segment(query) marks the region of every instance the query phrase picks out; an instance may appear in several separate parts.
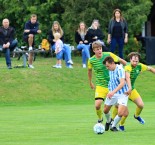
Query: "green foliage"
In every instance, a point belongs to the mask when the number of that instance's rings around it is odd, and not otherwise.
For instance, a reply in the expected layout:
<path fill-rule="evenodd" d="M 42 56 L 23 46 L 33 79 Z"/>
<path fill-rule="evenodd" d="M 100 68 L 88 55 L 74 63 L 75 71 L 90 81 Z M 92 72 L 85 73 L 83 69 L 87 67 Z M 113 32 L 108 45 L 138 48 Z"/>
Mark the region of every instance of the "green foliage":
<path fill-rule="evenodd" d="M 85 21 L 88 27 L 91 26 L 93 19 L 99 19 L 101 26 L 102 31 L 103 31 L 107 37 L 107 31 L 109 20 L 112 18 L 113 14 L 112 14 L 114 9 L 119 8 L 122 10 L 123 15 L 128 22 L 129 32 L 129 36 L 133 40 L 132 36 L 141 32 L 142 25 L 146 20 L 151 8 L 152 4 L 151 0 L 99 0 L 60 0 L 62 1 L 56 0 L 10 0 L 0 0 L 0 20 L 2 21 L 3 18 L 9 18 L 12 26 L 16 28 L 18 41 L 19 41 L 19 46 L 23 44 L 22 38 L 23 34 L 24 23 L 30 19 L 30 14 L 35 13 L 38 15 L 38 20 L 40 23 L 40 29 L 42 30 L 42 34 L 37 36 L 36 39 L 37 45 L 40 44 L 42 38 L 47 38 L 48 32 L 52 25 L 53 21 L 58 20 L 60 23 L 65 33 L 65 39 L 66 43 L 69 43 L 75 46 L 74 35 L 80 21 Z M 133 47 L 131 42 L 128 43 L 131 44 L 130 48 Z M 106 42 L 106 36 L 104 41 Z"/>

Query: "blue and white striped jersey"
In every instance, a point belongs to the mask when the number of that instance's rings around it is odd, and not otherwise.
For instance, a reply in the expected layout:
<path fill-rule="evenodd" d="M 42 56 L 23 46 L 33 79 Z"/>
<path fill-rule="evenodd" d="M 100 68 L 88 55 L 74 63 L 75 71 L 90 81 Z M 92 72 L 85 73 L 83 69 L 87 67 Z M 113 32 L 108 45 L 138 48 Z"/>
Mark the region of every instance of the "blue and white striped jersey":
<path fill-rule="evenodd" d="M 121 65 L 116 65 L 116 67 L 114 71 L 109 71 L 110 80 L 108 86 L 109 90 L 112 91 L 116 88 L 117 88 L 117 87 L 120 83 L 120 79 L 123 78 L 125 78 L 125 71 Z M 115 93 L 118 94 L 124 94 L 127 90 L 128 92 L 128 86 L 125 82 L 125 85 L 117 92 Z"/>

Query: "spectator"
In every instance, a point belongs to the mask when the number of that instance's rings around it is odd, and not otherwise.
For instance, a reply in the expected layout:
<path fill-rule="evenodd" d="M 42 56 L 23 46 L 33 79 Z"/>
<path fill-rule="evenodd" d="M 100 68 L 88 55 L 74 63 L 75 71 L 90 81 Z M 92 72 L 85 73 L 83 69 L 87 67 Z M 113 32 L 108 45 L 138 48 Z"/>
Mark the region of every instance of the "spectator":
<path fill-rule="evenodd" d="M 17 45 L 17 40 L 15 38 L 15 29 L 13 27 L 9 26 L 9 21 L 6 17 L 5 19 L 3 19 L 2 23 L 2 27 L 0 27 L 0 48 L 5 54 L 6 64 L 8 69 L 12 69 L 11 61 L 10 56 L 10 52 L 14 50 Z"/>
<path fill-rule="evenodd" d="M 64 43 L 63 46 L 63 51 L 65 59 L 67 69 L 68 68 L 74 68 L 72 67 L 73 63 L 71 57 L 71 50 L 69 46 L 70 45 L 65 44 L 64 41 L 64 33 L 58 21 L 54 21 L 52 27 L 50 31 L 49 30 L 48 40 L 51 44 L 51 48 L 54 52 L 55 50 L 55 42 L 56 40 L 54 38 L 54 34 L 58 32 L 58 34 L 59 32 L 61 36 L 60 38 L 63 42 Z"/>
<path fill-rule="evenodd" d="M 33 49 L 35 41 L 35 36 L 36 34 L 40 34 L 41 32 L 41 30 L 39 30 L 39 24 L 37 20 L 37 16 L 36 14 L 32 14 L 30 19 L 29 21 L 25 23 L 24 30 L 24 40 L 27 44 L 28 43 L 29 48 L 29 52 L 28 63 L 29 68 L 34 68 L 33 64 L 32 66 L 33 60 Z"/>
<path fill-rule="evenodd" d="M 87 59 L 91 58 L 90 57 L 90 47 L 88 39 L 89 41 L 89 34 L 87 33 L 87 29 L 85 24 L 84 22 L 80 22 L 80 25 L 79 23 L 78 29 L 75 33 L 75 40 L 77 44 L 77 49 L 81 51 L 82 51 L 82 60 L 83 68 L 86 68 L 86 63 Z"/>
<path fill-rule="evenodd" d="M 103 40 L 105 36 L 104 35 L 101 29 L 100 30 L 100 25 L 99 20 L 94 19 L 92 23 L 91 27 L 88 28 L 88 32 L 90 36 L 90 40 L 89 41 L 91 45 L 94 41 L 99 40 L 101 42 L 102 46 L 102 50 L 104 50 L 105 51 L 103 46 L 105 46 Z M 92 45 L 90 50 L 91 56 L 94 54 L 92 47 Z"/>
<path fill-rule="evenodd" d="M 118 44 L 119 57 L 122 58 L 123 58 L 123 51 L 124 43 L 127 43 L 128 41 L 128 28 L 126 20 L 123 17 L 120 9 L 115 9 L 113 13 L 113 18 L 110 20 L 108 30 L 108 39 L 107 41 L 110 45 L 111 52 L 114 52 L 116 47 L 116 44 Z"/>
<path fill-rule="evenodd" d="M 63 43 L 60 38 L 61 37 L 60 33 L 54 33 L 55 45 L 55 50 L 57 61 L 56 65 L 52 66 L 55 68 L 62 68 L 61 63 L 61 62 L 63 55 L 63 50 L 62 52 L 63 48 Z"/>

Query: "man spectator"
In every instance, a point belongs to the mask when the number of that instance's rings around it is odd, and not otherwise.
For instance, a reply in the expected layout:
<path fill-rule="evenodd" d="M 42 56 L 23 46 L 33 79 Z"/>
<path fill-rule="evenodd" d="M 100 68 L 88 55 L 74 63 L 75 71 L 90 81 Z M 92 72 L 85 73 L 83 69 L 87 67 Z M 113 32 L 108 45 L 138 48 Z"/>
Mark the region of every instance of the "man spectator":
<path fill-rule="evenodd" d="M 32 14 L 30 19 L 29 21 L 25 23 L 24 32 L 24 40 L 27 44 L 28 43 L 30 54 L 29 52 L 28 63 L 29 68 L 34 68 L 33 64 L 32 66 L 33 60 L 33 50 L 32 52 L 34 45 L 35 39 L 35 35 L 41 33 L 41 30 L 39 30 L 39 23 L 37 21 L 37 16 L 36 14 Z"/>
<path fill-rule="evenodd" d="M 3 19 L 2 24 L 2 26 L 0 28 L 0 50 L 2 50 L 3 51 L 5 55 L 6 63 L 8 69 L 12 69 L 10 54 L 10 52 L 14 50 L 17 45 L 17 40 L 15 38 L 15 29 L 13 27 L 9 26 L 10 23 L 8 19 L 7 18 Z"/>

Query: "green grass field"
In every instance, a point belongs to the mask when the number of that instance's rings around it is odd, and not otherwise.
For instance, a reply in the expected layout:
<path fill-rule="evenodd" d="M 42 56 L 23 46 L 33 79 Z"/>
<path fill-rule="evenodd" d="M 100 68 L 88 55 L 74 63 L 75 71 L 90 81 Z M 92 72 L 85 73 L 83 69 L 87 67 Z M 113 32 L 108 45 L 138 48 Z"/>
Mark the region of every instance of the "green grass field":
<path fill-rule="evenodd" d="M 6 69 L 4 58 L 0 57 L 0 62 L 0 117 L 0 145 L 125 145 L 123 144 L 132 145 L 155 145 L 155 141 L 154 137 L 155 131 L 155 127 L 154 123 L 155 115 L 154 111 L 155 109 L 155 88 L 154 90 L 155 82 L 154 74 L 147 72 L 142 73 L 139 77 L 136 83 L 136 88 L 142 96 L 145 103 L 145 107 L 142 113 L 142 117 L 145 118 L 146 124 L 144 125 L 139 124 L 133 117 L 135 109 L 135 105 L 129 101 L 129 109 L 130 113 L 126 123 L 126 132 L 120 132 L 116 133 L 109 131 L 101 135 L 96 135 L 93 131 L 93 127 L 97 120 L 97 118 L 94 107 L 94 91 L 90 89 L 87 77 L 87 69 L 83 69 L 81 66 L 81 57 L 74 57 L 74 69 L 67 69 L 63 63 L 63 69 L 55 69 L 50 66 L 55 65 L 55 58 L 49 58 L 37 57 L 37 59 L 34 63 L 35 69 L 21 68 L 10 70 Z M 14 57 L 12 62 L 13 66 L 22 64 L 22 60 L 18 61 Z"/>

